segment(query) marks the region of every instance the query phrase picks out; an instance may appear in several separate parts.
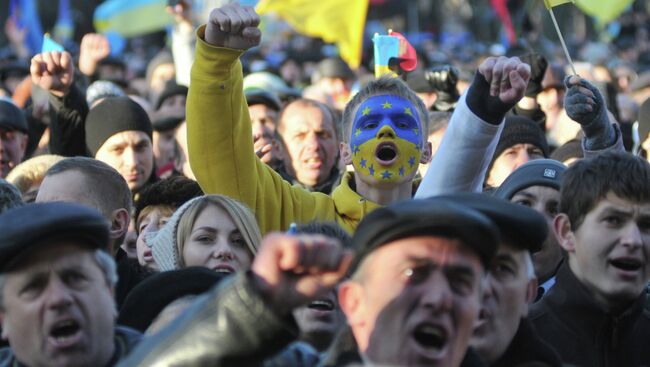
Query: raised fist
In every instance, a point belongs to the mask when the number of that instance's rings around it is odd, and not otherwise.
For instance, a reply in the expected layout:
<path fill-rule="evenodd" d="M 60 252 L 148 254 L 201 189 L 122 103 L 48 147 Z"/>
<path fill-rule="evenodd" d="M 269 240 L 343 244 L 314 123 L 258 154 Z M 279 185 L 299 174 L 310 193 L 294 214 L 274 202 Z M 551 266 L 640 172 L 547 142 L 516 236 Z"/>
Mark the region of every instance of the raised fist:
<path fill-rule="evenodd" d="M 523 97 L 531 74 L 531 69 L 529 65 L 522 62 L 519 58 L 515 57 L 509 58 L 502 56 L 498 58 L 492 57 L 487 58 L 479 67 L 479 71 L 490 86 L 490 95 L 494 97 L 498 97 L 501 102 L 512 107 Z"/>
<path fill-rule="evenodd" d="M 74 67 L 69 52 L 55 52 L 47 52 L 35 55 L 31 61 L 30 72 L 33 83 L 45 90 L 58 97 L 63 97 L 68 91 L 73 82 Z"/>
<path fill-rule="evenodd" d="M 261 32 L 258 28 L 260 21 L 259 17 L 252 7 L 242 6 L 236 3 L 232 3 L 219 8 L 214 9 L 210 14 L 205 33 L 205 41 L 211 45 L 241 50 L 246 50 L 259 45 L 261 38 Z"/>
<path fill-rule="evenodd" d="M 251 268 L 258 281 L 258 287 L 273 307 L 281 314 L 287 314 L 296 307 L 323 296 L 335 286 L 345 274 L 352 260 L 352 255 L 349 250 L 344 250 L 338 240 L 319 235 L 296 235 L 270 234 L 264 238 Z"/>
<path fill-rule="evenodd" d="M 459 71 L 451 65 L 445 65 L 441 66 L 437 66 L 426 72 L 426 78 L 429 83 L 437 92 L 437 98 L 433 105 L 433 109 L 437 111 L 449 111 L 454 108 L 460 96 L 457 89 L 457 84 L 459 75 Z"/>
<path fill-rule="evenodd" d="M 109 41 L 104 35 L 91 33 L 85 35 L 82 39 L 80 47 L 79 64 L 79 68 L 82 73 L 88 76 L 92 76 L 95 72 L 98 62 L 109 56 L 111 51 Z"/>

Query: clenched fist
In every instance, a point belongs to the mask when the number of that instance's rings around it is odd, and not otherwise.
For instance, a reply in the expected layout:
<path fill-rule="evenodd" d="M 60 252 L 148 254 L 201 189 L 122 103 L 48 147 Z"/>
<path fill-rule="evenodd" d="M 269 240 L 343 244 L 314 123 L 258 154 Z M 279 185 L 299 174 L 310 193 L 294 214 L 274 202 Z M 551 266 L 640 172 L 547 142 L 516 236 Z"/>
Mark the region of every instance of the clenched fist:
<path fill-rule="evenodd" d="M 74 67 L 69 52 L 55 52 L 47 52 L 35 55 L 31 61 L 30 72 L 33 83 L 45 90 L 58 97 L 63 97 L 68 91 L 73 82 Z"/>
<path fill-rule="evenodd" d="M 247 50 L 260 44 L 261 37 L 261 32 L 258 28 L 260 21 L 259 17 L 252 7 L 242 6 L 236 3 L 232 3 L 213 10 L 210 14 L 205 33 L 205 41 L 211 45 L 241 50 Z"/>

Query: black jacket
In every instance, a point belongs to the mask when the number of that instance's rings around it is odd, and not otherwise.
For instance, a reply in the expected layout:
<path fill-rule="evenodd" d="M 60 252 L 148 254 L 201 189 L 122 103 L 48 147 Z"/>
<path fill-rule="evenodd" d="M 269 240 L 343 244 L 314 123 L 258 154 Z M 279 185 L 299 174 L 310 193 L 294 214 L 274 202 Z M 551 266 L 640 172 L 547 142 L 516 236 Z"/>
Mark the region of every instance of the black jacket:
<path fill-rule="evenodd" d="M 542 339 L 551 345 L 559 354 L 563 362 L 579 366 L 592 367 L 605 367 L 650 366 L 650 349 L 647 344 L 650 339 L 650 314 L 647 308 L 645 291 L 631 304 L 624 310 L 616 312 L 607 309 L 595 301 L 590 292 L 582 285 L 565 262 L 558 271 L 556 283 L 541 301 L 533 305 L 529 317 Z"/>
<path fill-rule="evenodd" d="M 74 83 L 65 97 L 59 98 L 51 94 L 49 99 L 51 123 L 50 124 L 50 141 L 49 146 L 51 154 L 56 154 L 68 157 L 79 156 L 90 156 L 86 146 L 85 137 L 85 119 L 89 110 L 84 94 Z"/>
<path fill-rule="evenodd" d="M 140 341 L 142 337 L 142 334 L 130 328 L 120 326 L 116 326 L 114 336 L 115 346 L 115 350 L 111 358 L 106 367 L 114 366 L 132 350 Z M 13 354 L 13 351 L 8 347 L 0 349 L 0 367 L 23 367 L 24 365 L 17 360 Z"/>
<path fill-rule="evenodd" d="M 518 329 L 512 341 L 502 356 L 494 363 L 489 367 L 511 367 L 536 366 L 541 367 L 545 366 L 552 367 L 558 367 L 563 366 L 560 358 L 553 348 L 541 339 L 528 319 L 522 319 Z"/>

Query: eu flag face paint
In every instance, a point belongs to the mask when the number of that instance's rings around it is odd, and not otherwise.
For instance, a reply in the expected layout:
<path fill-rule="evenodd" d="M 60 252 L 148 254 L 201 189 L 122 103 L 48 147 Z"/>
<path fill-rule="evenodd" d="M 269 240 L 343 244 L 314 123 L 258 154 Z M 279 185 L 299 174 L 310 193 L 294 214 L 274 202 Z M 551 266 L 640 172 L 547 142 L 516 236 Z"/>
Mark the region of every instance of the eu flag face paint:
<path fill-rule="evenodd" d="M 406 177 L 411 177 L 419 165 L 422 152 L 422 127 L 417 110 L 411 102 L 406 99 L 392 95 L 371 96 L 359 106 L 353 123 L 350 141 L 350 147 L 353 155 L 352 160 L 356 171 L 363 176 L 371 177 L 380 182 L 392 182 L 399 181 Z"/>

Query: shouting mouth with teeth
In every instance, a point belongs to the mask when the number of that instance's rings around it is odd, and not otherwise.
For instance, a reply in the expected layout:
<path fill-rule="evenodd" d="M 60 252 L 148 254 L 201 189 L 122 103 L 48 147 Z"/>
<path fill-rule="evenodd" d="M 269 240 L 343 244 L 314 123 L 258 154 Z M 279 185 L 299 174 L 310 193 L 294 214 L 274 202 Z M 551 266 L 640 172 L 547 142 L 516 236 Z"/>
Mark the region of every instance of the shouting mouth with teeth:
<path fill-rule="evenodd" d="M 83 341 L 81 323 L 75 319 L 71 318 L 67 318 L 55 322 L 49 327 L 48 341 L 49 345 L 56 349 L 63 350 L 75 347 Z"/>

